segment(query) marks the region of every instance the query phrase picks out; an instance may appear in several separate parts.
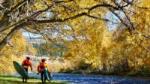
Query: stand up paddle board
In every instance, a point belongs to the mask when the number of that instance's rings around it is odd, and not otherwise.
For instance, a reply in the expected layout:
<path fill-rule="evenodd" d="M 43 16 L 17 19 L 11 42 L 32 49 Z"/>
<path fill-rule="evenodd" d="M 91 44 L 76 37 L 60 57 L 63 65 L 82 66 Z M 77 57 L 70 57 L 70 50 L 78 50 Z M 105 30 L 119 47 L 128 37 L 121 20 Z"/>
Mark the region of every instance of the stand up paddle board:
<path fill-rule="evenodd" d="M 45 68 L 44 73 L 46 77 L 46 79 L 50 81 L 52 79 L 51 76 L 50 72 L 46 69 Z"/>
<path fill-rule="evenodd" d="M 28 78 L 28 74 L 25 70 L 18 62 L 14 61 L 13 60 L 13 64 L 15 69 L 20 75 L 21 76 L 25 78 Z"/>

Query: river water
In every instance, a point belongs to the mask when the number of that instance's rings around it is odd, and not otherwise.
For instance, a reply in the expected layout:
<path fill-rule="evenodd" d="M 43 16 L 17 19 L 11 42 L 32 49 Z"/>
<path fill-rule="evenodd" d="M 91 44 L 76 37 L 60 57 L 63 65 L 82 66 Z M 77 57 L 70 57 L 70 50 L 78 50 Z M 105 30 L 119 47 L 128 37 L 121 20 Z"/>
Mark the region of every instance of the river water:
<path fill-rule="evenodd" d="M 135 78 L 127 77 L 111 76 L 95 75 L 89 75 L 73 74 L 57 73 L 52 73 L 52 80 L 57 80 L 66 81 L 70 83 L 68 84 L 150 84 L 150 77 L 149 79 L 145 79 Z M 39 75 L 35 74 L 31 73 L 33 74 L 30 74 L 30 78 L 31 76 L 33 77 L 40 78 Z"/>

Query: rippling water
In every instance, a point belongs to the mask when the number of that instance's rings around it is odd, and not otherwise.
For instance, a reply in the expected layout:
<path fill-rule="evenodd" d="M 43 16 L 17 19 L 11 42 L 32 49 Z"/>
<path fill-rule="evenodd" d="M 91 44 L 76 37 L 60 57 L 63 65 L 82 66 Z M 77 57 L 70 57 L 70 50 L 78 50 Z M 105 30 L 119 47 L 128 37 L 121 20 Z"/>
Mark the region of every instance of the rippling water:
<path fill-rule="evenodd" d="M 59 74 L 56 73 L 52 74 L 53 81 L 54 80 L 62 80 L 67 81 L 71 84 L 150 84 L 150 79 L 148 80 L 147 78 L 146 80 L 142 79 L 129 78 L 125 77 L 109 76 L 95 75 L 87 75 L 73 74 Z"/>

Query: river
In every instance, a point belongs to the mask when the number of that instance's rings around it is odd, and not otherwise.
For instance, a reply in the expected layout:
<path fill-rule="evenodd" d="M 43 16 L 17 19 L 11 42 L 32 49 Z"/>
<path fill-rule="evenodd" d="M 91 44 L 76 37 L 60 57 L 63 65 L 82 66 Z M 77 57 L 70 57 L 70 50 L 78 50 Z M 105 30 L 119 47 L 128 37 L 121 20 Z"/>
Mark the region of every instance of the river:
<path fill-rule="evenodd" d="M 127 77 L 112 76 L 96 75 L 87 75 L 77 74 L 73 74 L 57 73 L 52 73 L 52 80 L 57 80 L 66 81 L 70 84 L 150 84 L 150 78 L 148 79 L 135 78 Z M 31 73 L 33 74 L 30 74 L 30 76 L 34 77 L 39 78 L 39 75 L 35 74 Z"/>

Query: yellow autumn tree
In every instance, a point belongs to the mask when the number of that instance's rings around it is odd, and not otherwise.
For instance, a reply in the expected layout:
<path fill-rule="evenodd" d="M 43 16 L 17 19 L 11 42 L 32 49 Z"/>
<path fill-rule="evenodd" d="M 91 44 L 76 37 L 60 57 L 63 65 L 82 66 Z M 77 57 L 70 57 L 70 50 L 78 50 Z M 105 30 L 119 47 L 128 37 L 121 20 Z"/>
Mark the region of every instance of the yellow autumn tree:
<path fill-rule="evenodd" d="M 23 59 L 24 58 L 23 55 L 25 53 L 26 49 L 26 41 L 24 37 L 22 36 L 21 32 L 18 31 L 12 38 L 9 42 L 0 52 L 1 56 L 0 57 L 1 57 L 0 62 L 0 74 L 7 74 L 14 73 L 14 70 L 13 61 L 20 61 L 20 63 Z"/>
<path fill-rule="evenodd" d="M 82 63 L 88 64 L 91 70 L 99 70 L 103 69 L 109 72 L 117 71 L 115 69 L 119 69 L 118 71 L 123 71 L 124 63 L 129 64 L 130 69 L 137 70 L 145 64 L 149 65 L 147 61 L 149 58 L 149 36 L 150 38 L 149 31 L 149 1 L 145 0 L 119 0 L 121 1 L 115 0 L 55 0 L 33 0 L 35 1 L 29 0 L 14 0 L 1 4 L 5 6 L 1 9 L 0 20 L 0 32 L 6 34 L 1 37 L 0 45 L 1 49 L 7 44 L 7 40 L 10 39 L 17 30 L 23 29 L 30 32 L 41 34 L 47 41 L 59 43 L 63 43 L 68 48 L 68 52 L 65 53 L 65 59 L 69 59 L 73 63 L 78 63 L 72 67 L 78 67 Z M 108 32 L 107 28 L 108 26 L 107 22 L 112 22 L 112 25 L 118 24 L 116 32 Z M 59 25 L 67 25 L 71 27 L 71 31 L 66 32 L 61 29 Z M 106 18 L 106 14 L 110 12 L 117 17 L 116 21 L 110 21 L 115 19 L 112 15 L 112 19 Z M 53 38 L 50 34 L 56 31 L 65 35 L 60 34 L 57 38 Z M 67 35 L 72 37 L 74 40 L 63 40 Z M 49 32 L 53 27 L 57 27 L 55 31 Z"/>

